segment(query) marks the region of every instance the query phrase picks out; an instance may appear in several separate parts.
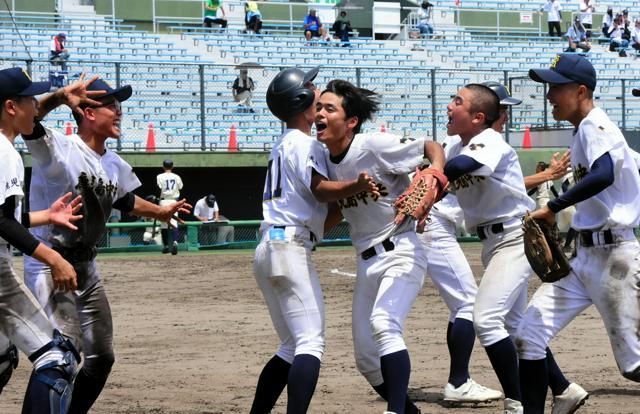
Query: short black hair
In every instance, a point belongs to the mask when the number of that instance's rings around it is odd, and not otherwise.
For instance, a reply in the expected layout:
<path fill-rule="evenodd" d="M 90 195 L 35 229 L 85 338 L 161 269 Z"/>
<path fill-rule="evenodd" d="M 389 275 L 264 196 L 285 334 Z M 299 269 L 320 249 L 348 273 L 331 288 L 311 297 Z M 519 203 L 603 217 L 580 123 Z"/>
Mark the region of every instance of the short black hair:
<path fill-rule="evenodd" d="M 473 99 L 471 102 L 471 112 L 476 113 L 482 112 L 485 116 L 485 126 L 490 127 L 500 116 L 500 108 L 499 99 L 495 92 L 493 92 L 490 88 L 477 84 L 469 84 L 464 87 L 473 92 Z"/>
<path fill-rule="evenodd" d="M 10 100 L 17 101 L 15 102 L 20 102 L 26 96 L 4 96 L 0 97 L 0 119 L 6 102 Z"/>
<path fill-rule="evenodd" d="M 338 96 L 342 97 L 342 107 L 345 112 L 346 118 L 357 117 L 359 121 L 354 129 L 355 134 L 360 132 L 361 126 L 364 122 L 370 120 L 379 109 L 380 105 L 380 96 L 373 91 L 358 87 L 345 80 L 339 79 L 334 79 L 327 84 L 326 89 L 321 93 L 331 92 Z"/>

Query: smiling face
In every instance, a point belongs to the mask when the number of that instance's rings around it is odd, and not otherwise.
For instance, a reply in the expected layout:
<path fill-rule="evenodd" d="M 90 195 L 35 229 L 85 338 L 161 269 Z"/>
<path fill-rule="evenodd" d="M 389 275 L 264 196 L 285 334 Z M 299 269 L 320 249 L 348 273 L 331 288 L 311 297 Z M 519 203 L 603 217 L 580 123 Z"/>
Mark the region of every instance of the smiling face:
<path fill-rule="evenodd" d="M 119 138 L 121 134 L 121 129 L 120 131 L 122 112 L 121 107 L 121 103 L 112 98 L 110 99 L 106 99 L 101 106 L 92 106 L 84 109 L 84 123 L 86 122 L 93 134 L 106 138 L 108 137 Z"/>
<path fill-rule="evenodd" d="M 579 85 L 575 83 L 568 83 L 566 84 L 549 84 L 548 87 L 549 88 L 546 96 L 549 102 L 552 106 L 552 110 L 553 118 L 557 121 L 572 121 L 574 118 L 576 113 L 579 109 L 578 94 Z"/>
<path fill-rule="evenodd" d="M 3 112 L 1 120 L 3 123 L 7 122 L 10 124 L 9 128 L 17 135 L 19 134 L 28 135 L 32 133 L 35 126 L 34 118 L 35 118 L 38 112 L 38 102 L 33 96 L 24 96 L 22 97 L 17 97 L 3 101 L 3 106 L 0 110 Z"/>
<path fill-rule="evenodd" d="M 331 92 L 324 92 L 320 97 L 316 105 L 316 115 L 315 122 L 317 133 L 317 139 L 326 145 L 332 155 L 338 155 L 346 149 L 354 134 L 353 130 L 358 125 L 358 118 L 354 116 L 347 119 L 343 104 L 343 98 Z"/>

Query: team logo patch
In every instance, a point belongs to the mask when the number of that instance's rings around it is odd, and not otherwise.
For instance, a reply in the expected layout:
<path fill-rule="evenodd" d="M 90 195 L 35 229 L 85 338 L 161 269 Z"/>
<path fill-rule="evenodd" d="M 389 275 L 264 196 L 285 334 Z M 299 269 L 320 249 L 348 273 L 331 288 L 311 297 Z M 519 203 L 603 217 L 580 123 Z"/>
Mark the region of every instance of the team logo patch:
<path fill-rule="evenodd" d="M 581 164 L 579 162 L 576 167 L 572 167 L 574 180 L 576 184 L 578 182 L 585 177 L 588 172 L 587 168 Z"/>
<path fill-rule="evenodd" d="M 32 81 L 32 79 L 30 75 L 28 73 L 24 68 L 21 68 L 22 71 L 25 76 L 31 81 Z"/>
<path fill-rule="evenodd" d="M 561 55 L 556 55 L 556 56 L 553 60 L 551 64 L 550 68 L 555 68 L 557 65 L 561 57 Z"/>
<path fill-rule="evenodd" d="M 342 199 L 338 200 L 338 206 L 341 210 L 343 209 L 354 208 L 358 207 L 361 202 L 365 205 L 368 205 L 368 197 L 374 202 L 378 202 L 379 196 L 375 196 L 367 191 L 362 191 L 352 196 Z M 389 194 L 385 186 L 379 183 L 375 183 L 379 189 L 380 196 L 383 197 L 389 195 Z"/>
<path fill-rule="evenodd" d="M 485 145 L 481 143 L 479 144 L 471 144 L 469 145 L 469 149 L 473 151 L 474 150 L 484 148 L 485 146 Z"/>

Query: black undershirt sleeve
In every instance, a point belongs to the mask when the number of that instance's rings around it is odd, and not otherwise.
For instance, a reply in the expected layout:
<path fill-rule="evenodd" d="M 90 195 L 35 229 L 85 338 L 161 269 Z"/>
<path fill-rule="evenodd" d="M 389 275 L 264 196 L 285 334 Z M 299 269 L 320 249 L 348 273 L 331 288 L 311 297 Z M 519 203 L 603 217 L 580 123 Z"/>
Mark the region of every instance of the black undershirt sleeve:
<path fill-rule="evenodd" d="M 128 192 L 121 198 L 117 200 L 113 203 L 113 207 L 125 213 L 128 213 L 134 210 L 135 204 L 135 196 L 132 192 Z"/>
<path fill-rule="evenodd" d="M 32 255 L 40 243 L 35 238 L 23 225 L 16 220 L 14 215 L 16 206 L 15 196 L 11 196 L 5 200 L 4 204 L 0 205 L 0 236 L 10 244 L 26 255 Z"/>

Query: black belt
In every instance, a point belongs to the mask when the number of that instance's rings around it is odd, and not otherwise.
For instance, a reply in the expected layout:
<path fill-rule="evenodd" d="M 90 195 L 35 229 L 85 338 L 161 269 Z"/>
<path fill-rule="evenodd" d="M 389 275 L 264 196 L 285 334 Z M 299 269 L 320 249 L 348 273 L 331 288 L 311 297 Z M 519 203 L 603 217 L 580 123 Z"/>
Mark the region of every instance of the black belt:
<path fill-rule="evenodd" d="M 590 247 L 594 246 L 593 237 L 593 233 L 603 233 L 604 244 L 611 244 L 615 243 L 611 229 L 608 229 L 601 232 L 594 232 L 583 230 L 579 232 L 581 245 L 585 247 Z"/>
<path fill-rule="evenodd" d="M 361 253 L 361 256 L 363 260 L 367 260 L 377 255 L 374 245 Z M 395 246 L 393 242 L 389 239 L 385 239 L 385 240 L 381 242 L 381 244 L 385 250 L 386 252 L 394 250 Z"/>
<path fill-rule="evenodd" d="M 67 261 L 72 264 L 83 262 L 87 262 L 93 260 L 96 256 L 98 250 L 94 247 L 70 248 L 66 248 L 58 246 L 53 246 L 52 249 L 56 251 Z"/>
<path fill-rule="evenodd" d="M 490 227 L 492 233 L 497 234 L 495 233 L 500 233 L 504 231 L 504 228 L 503 223 L 494 223 L 496 224 L 481 226 L 477 226 L 477 227 L 476 231 L 478 236 L 481 240 L 485 240 L 487 237 L 485 230 Z"/>
<path fill-rule="evenodd" d="M 316 238 L 313 232 L 309 231 L 310 235 L 310 240 L 313 242 L 317 241 L 316 240 Z M 285 230 L 287 226 L 281 225 L 274 225 L 273 228 Z"/>

